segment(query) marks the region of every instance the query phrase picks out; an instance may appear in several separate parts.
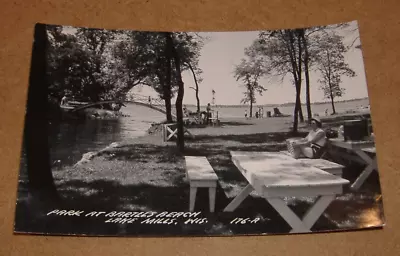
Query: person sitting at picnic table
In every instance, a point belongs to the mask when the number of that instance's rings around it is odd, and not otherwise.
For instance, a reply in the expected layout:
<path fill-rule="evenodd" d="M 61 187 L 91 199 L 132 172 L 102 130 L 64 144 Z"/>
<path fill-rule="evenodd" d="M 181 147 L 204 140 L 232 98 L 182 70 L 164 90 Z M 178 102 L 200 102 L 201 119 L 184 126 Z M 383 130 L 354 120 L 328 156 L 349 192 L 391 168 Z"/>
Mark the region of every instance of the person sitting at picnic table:
<path fill-rule="evenodd" d="M 68 100 L 67 95 L 64 95 L 62 99 L 61 100 L 60 105 L 63 106 L 68 104 Z"/>
<path fill-rule="evenodd" d="M 299 157 L 303 156 L 309 158 L 319 158 L 326 143 L 327 138 L 325 132 L 322 128 L 322 121 L 316 116 L 311 119 L 310 127 L 311 125 L 311 130 L 306 137 L 296 141 L 294 141 L 292 145 L 294 150 L 299 150 Z"/>

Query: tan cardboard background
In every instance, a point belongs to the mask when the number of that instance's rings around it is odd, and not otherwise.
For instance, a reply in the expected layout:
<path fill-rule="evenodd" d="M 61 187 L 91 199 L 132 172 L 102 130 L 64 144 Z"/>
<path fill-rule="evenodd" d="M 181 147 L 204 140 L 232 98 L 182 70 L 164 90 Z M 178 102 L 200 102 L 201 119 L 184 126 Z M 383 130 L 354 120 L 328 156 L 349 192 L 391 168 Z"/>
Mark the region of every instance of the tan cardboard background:
<path fill-rule="evenodd" d="M 167 255 L 396 255 L 400 250 L 400 222 L 399 216 L 400 184 L 399 174 L 400 160 L 400 64 L 400 14 L 400 1 L 392 0 L 267 0 L 263 1 L 237 0 L 140 0 L 65 0 L 19 0 L 9 1 L 5 0 L 1 2 L 0 20 L 0 107 L 1 111 L 0 134 L 0 255 Z M 102 238 L 26 236 L 12 234 L 20 149 L 34 24 L 38 22 L 94 27 L 149 30 L 200 30 L 205 31 L 236 30 L 249 30 L 296 27 L 351 21 L 359 21 L 374 127 L 377 138 L 378 157 L 387 225 L 383 230 L 321 234 L 281 236 L 260 236 L 221 238 Z"/>

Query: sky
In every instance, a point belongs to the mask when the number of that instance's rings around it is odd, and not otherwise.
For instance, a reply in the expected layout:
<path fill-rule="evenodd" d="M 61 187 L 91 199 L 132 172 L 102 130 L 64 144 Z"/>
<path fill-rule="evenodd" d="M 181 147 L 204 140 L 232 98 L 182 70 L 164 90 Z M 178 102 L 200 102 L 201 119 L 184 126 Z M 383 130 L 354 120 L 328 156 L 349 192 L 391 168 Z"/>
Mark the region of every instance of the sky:
<path fill-rule="evenodd" d="M 244 56 L 244 49 L 250 45 L 258 35 L 258 31 L 251 31 L 249 32 L 212 32 L 200 33 L 208 38 L 205 45 L 201 51 L 201 56 L 199 62 L 199 66 L 203 71 L 202 77 L 204 81 L 199 85 L 200 89 L 199 94 L 202 106 L 212 101 L 212 90 L 215 90 L 215 104 L 220 105 L 239 105 L 245 90 L 240 81 L 236 81 L 233 74 L 234 68 Z M 357 98 L 364 98 L 368 96 L 362 53 L 360 49 L 352 48 L 345 56 L 345 60 L 356 73 L 356 77 L 352 78 L 343 77 L 341 86 L 346 89 L 344 96 L 339 100 L 347 100 Z M 257 104 L 263 105 L 268 104 L 280 104 L 295 101 L 295 89 L 288 75 L 281 84 L 278 79 L 261 79 L 260 83 L 267 89 L 262 96 L 256 95 Z M 184 104 L 196 104 L 195 91 L 189 88 L 195 86 L 192 74 L 188 71 L 182 74 L 185 87 Z M 319 74 L 315 72 L 310 74 L 311 78 L 311 102 L 318 102 L 327 101 L 324 97 L 323 93 L 318 82 Z M 338 32 L 346 37 L 344 39 L 345 43 L 351 43 L 356 39 L 355 46 L 359 41 L 359 34 L 356 22 L 352 22 L 350 27 L 344 30 Z M 151 88 L 146 86 L 135 87 L 132 92 L 144 95 L 158 96 Z M 305 90 L 302 90 L 302 102 L 305 102 Z"/>

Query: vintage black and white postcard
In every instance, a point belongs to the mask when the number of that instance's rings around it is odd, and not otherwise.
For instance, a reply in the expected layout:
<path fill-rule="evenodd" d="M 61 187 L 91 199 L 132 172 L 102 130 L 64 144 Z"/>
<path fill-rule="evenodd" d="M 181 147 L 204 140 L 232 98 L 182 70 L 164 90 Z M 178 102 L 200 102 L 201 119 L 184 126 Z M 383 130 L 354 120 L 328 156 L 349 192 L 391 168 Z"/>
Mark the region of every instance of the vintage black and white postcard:
<path fill-rule="evenodd" d="M 357 21 L 316 27 L 242 32 L 157 32 L 112 30 L 39 24 L 35 28 L 20 169 L 14 231 L 20 233 L 59 235 L 119 236 L 216 236 L 276 234 L 339 231 L 381 227 L 385 224 L 374 135 L 360 38 Z"/>

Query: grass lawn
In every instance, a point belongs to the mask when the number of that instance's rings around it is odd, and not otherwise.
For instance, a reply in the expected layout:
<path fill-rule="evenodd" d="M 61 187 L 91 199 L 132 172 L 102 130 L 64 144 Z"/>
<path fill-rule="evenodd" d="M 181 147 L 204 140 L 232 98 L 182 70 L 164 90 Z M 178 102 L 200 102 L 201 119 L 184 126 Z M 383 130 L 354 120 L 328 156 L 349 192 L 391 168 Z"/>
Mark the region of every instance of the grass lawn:
<path fill-rule="evenodd" d="M 279 151 L 285 149 L 285 139 L 291 136 L 289 130 L 290 118 L 271 118 L 258 120 L 225 120 L 220 127 L 194 128 L 189 130 L 196 136 L 186 140 L 185 155 L 178 153 L 174 142 L 162 142 L 161 134 L 156 133 L 129 141 L 104 151 L 91 161 L 77 166 L 68 166 L 52 170 L 57 188 L 63 200 L 59 207 L 88 211 L 108 211 L 179 212 L 188 211 L 189 203 L 189 185 L 185 178 L 184 155 L 206 156 L 219 178 L 216 199 L 216 212 L 212 214 L 208 213 L 208 195 L 206 190 L 198 189 L 195 211 L 201 211 L 201 217 L 208 218 L 208 223 L 202 224 L 185 225 L 182 221 L 175 225 L 105 224 L 103 218 L 60 218 L 44 215 L 52 207 L 37 207 L 37 212 L 31 210 L 34 204 L 27 199 L 21 200 L 17 209 L 17 216 L 28 215 L 22 211 L 30 208 L 30 221 L 21 222 L 17 228 L 24 229 L 24 224 L 37 232 L 71 232 L 81 234 L 126 235 L 181 235 L 185 234 L 200 235 L 279 233 L 286 233 L 291 229 L 286 223 L 266 201 L 255 193 L 246 199 L 234 213 L 221 213 L 226 206 L 248 183 L 231 161 L 229 151 L 237 150 L 252 151 Z M 312 230 L 321 231 L 336 229 L 358 228 L 381 224 L 383 212 L 380 196 L 379 178 L 377 174 L 371 176 L 361 190 L 356 193 L 347 190 L 330 205 L 326 212 L 314 226 Z M 314 198 L 285 198 L 289 205 L 298 213 L 305 213 Z M 260 218 L 259 223 L 248 225 L 232 225 L 228 223 L 236 217 Z M 344 176 L 352 182 L 363 167 L 352 165 L 344 170 Z M 306 134 L 303 126 L 302 135 Z"/>

